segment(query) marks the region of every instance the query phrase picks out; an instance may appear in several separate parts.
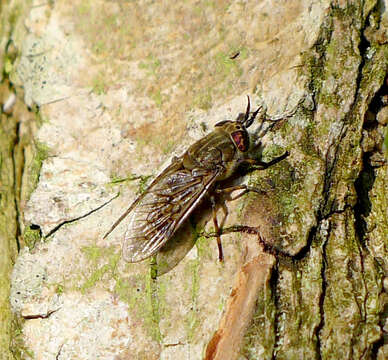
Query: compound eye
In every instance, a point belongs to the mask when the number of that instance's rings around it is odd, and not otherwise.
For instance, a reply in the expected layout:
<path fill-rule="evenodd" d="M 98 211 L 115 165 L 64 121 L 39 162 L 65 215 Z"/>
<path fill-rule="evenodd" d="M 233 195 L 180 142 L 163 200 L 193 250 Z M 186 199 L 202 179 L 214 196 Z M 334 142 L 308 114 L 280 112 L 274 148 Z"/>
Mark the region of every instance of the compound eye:
<path fill-rule="evenodd" d="M 236 131 L 231 134 L 231 136 L 236 147 L 242 152 L 246 152 L 249 148 L 249 139 L 248 134 L 244 131 Z"/>

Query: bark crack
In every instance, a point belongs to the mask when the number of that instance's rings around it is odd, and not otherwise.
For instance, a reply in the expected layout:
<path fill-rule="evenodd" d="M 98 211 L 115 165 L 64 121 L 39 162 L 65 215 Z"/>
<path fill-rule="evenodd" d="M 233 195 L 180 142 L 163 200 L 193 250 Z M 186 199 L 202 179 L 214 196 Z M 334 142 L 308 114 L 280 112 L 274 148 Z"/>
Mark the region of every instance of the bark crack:
<path fill-rule="evenodd" d="M 318 211 L 318 224 L 322 219 L 329 218 L 333 214 L 338 211 L 344 211 L 346 204 L 345 204 L 343 209 L 336 209 L 334 201 L 330 203 L 331 192 L 335 192 L 335 189 L 333 189 L 333 173 L 336 169 L 338 161 L 338 153 L 340 149 L 340 146 L 344 138 L 345 138 L 348 126 L 343 122 L 339 133 L 339 137 L 335 140 L 329 145 L 328 150 L 325 157 L 325 169 L 323 177 L 324 178 L 323 193 L 323 201 L 322 205 Z"/>
<path fill-rule="evenodd" d="M 168 347 L 173 347 L 187 345 L 181 342 L 176 342 L 178 343 L 164 344 L 162 345 L 167 348 Z"/>
<path fill-rule="evenodd" d="M 280 325 L 282 321 L 281 318 L 281 314 L 279 310 L 280 305 L 278 291 L 277 293 L 277 289 L 279 278 L 279 272 L 278 265 L 279 261 L 276 256 L 276 263 L 272 270 L 272 275 L 270 281 L 270 285 L 274 306 L 275 311 L 274 312 L 274 318 L 273 322 L 274 326 L 274 344 L 272 354 L 272 360 L 276 359 L 277 352 L 279 344 L 280 336 L 281 332 Z"/>
<path fill-rule="evenodd" d="M 20 121 L 17 121 L 16 124 L 15 134 L 15 138 L 12 147 L 12 156 L 13 178 L 13 185 L 14 199 L 16 231 L 15 236 L 16 243 L 18 252 L 20 251 L 20 245 L 19 238 L 21 234 L 21 229 L 20 224 L 21 214 L 19 205 L 20 199 L 20 180 L 18 172 L 19 166 L 23 167 L 19 170 L 23 171 L 24 163 L 20 165 L 17 160 L 17 152 L 20 145 L 20 132 L 19 134 L 20 126 Z"/>
<path fill-rule="evenodd" d="M 322 264 L 321 271 L 322 287 L 321 285 L 322 290 L 321 294 L 319 298 L 319 304 L 320 322 L 316 328 L 315 333 L 317 341 L 316 351 L 317 353 L 317 359 L 320 360 L 322 359 L 322 344 L 320 334 L 321 330 L 324 328 L 325 322 L 325 318 L 324 303 L 326 295 L 327 284 L 326 275 L 327 260 L 326 253 L 326 247 L 329 236 L 331 230 L 330 226 L 331 226 L 329 219 L 322 221 L 319 228 L 317 232 L 322 239 L 322 246 L 321 244 L 322 252 Z"/>
<path fill-rule="evenodd" d="M 57 354 L 55 358 L 57 360 L 59 360 L 59 358 L 61 354 L 63 347 L 65 343 L 62 343 L 59 348 Z"/>
<path fill-rule="evenodd" d="M 40 314 L 22 315 L 22 316 L 25 320 L 36 319 L 46 319 L 50 317 L 53 314 L 60 310 L 60 308 L 56 308 L 58 309 L 55 309 L 47 311 L 47 313 Z"/>
<path fill-rule="evenodd" d="M 362 318 L 365 324 L 367 317 L 368 288 L 364 272 L 364 257 L 368 255 L 374 257 L 375 256 L 368 247 L 368 228 L 367 219 L 373 210 L 373 205 L 369 195 L 371 190 L 372 190 L 376 179 L 376 171 L 369 161 L 371 157 L 376 151 L 362 153 L 362 168 L 355 182 L 355 189 L 357 196 L 357 202 L 354 207 L 355 230 L 361 265 L 361 274 L 365 291 L 362 306 L 363 307 Z M 372 358 L 376 358 L 380 347 L 384 345 L 384 335 L 382 330 L 381 332 L 381 337 L 372 346 L 370 353 Z M 380 314 L 380 320 L 378 325 L 382 328 L 382 324 L 385 324 L 386 315 L 383 314 L 387 312 L 382 311 Z M 370 107 L 374 106 L 375 99 L 380 97 L 381 89 L 372 101 Z M 375 261 L 375 266 L 381 268 L 379 262 L 380 261 Z M 384 291 L 380 286 L 380 293 Z M 364 129 L 368 130 L 364 123 Z M 368 351 L 366 347 L 364 353 Z M 384 272 L 382 268 L 380 273 Z M 374 112 L 378 113 L 378 109 Z"/>
<path fill-rule="evenodd" d="M 359 251 L 362 281 L 365 293 L 361 304 L 356 303 L 360 306 L 361 318 L 364 324 L 367 322 L 368 314 L 367 304 L 369 296 L 367 279 L 365 278 L 364 261 L 364 256 L 375 256 L 368 247 L 368 226 L 367 219 L 373 210 L 373 204 L 369 193 L 373 189 L 376 178 L 376 172 L 371 160 L 372 156 L 378 152 L 376 143 L 373 150 L 366 150 L 362 145 L 362 167 L 354 183 L 357 200 L 353 210 L 355 222 L 355 231 L 357 247 Z M 387 94 L 387 83 L 385 80 L 380 89 L 374 95 L 368 104 L 368 108 L 364 115 L 362 130 L 371 133 L 378 125 L 376 119 L 371 123 L 367 121 L 367 110 L 375 116 L 384 105 L 382 100 L 383 96 Z M 368 60 L 367 53 L 370 43 L 365 35 L 369 24 L 366 20 L 360 35 L 361 39 L 359 48 L 362 61 L 360 65 L 359 76 L 357 79 L 357 95 L 361 86 L 361 82 L 362 70 Z M 370 356 L 376 359 L 380 347 L 384 345 L 384 334 L 381 330 L 379 339 L 370 347 L 366 346 L 363 352 L 364 356 L 370 349 Z M 380 311 L 378 325 L 381 329 L 386 320 L 386 311 Z M 379 262 L 375 260 L 375 267 L 380 268 Z M 362 132 L 361 143 L 365 140 Z M 380 293 L 383 291 L 380 284 Z M 381 17 L 379 17 L 379 24 L 381 21 Z M 378 23 L 377 28 L 381 27 Z M 372 11 L 376 10 L 376 6 Z"/>
<path fill-rule="evenodd" d="M 80 220 L 87 217 L 101 209 L 107 205 L 119 196 L 119 193 L 116 194 L 116 195 L 99 206 L 94 209 L 93 209 L 85 214 L 82 215 L 78 217 L 68 220 L 65 221 L 59 224 L 50 231 L 44 238 L 46 239 L 53 235 L 56 232 L 63 226 L 67 224 L 72 223 L 76 221 Z"/>

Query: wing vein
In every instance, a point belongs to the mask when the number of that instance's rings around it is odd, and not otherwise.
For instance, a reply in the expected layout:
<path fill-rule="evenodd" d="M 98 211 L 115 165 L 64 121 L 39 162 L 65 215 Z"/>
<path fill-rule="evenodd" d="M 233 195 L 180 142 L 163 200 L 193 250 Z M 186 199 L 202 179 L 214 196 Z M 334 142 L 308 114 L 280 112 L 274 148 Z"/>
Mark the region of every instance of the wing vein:
<path fill-rule="evenodd" d="M 125 237 L 123 248 L 124 258 L 130 262 L 138 262 L 152 255 L 162 247 L 171 237 L 202 199 L 212 186 L 223 169 L 219 168 L 210 170 L 203 170 L 200 175 L 196 172 L 180 168 L 166 174 L 160 178 L 159 182 L 154 184 L 144 196 L 130 209 L 131 217 Z M 140 222 L 142 226 L 137 226 Z M 142 209 L 145 205 L 146 210 Z"/>

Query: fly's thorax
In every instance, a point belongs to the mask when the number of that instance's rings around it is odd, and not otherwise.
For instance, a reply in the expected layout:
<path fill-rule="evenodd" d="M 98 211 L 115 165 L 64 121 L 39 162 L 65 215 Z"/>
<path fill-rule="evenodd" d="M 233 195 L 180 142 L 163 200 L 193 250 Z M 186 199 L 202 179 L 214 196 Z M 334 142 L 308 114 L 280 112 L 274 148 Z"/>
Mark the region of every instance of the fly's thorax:
<path fill-rule="evenodd" d="M 249 135 L 244 125 L 237 121 L 224 121 L 215 125 L 215 130 L 192 145 L 186 152 L 183 157 L 183 166 L 187 169 L 196 169 L 200 168 L 207 169 L 212 169 L 221 166 L 224 170 L 216 180 L 223 180 L 232 175 L 238 166 L 247 155 L 249 147 Z"/>
<path fill-rule="evenodd" d="M 189 147 L 184 155 L 183 160 L 183 164 L 186 169 L 201 168 L 211 169 L 231 161 L 235 156 L 237 150 L 229 135 L 222 129 L 215 129 L 215 130 Z"/>

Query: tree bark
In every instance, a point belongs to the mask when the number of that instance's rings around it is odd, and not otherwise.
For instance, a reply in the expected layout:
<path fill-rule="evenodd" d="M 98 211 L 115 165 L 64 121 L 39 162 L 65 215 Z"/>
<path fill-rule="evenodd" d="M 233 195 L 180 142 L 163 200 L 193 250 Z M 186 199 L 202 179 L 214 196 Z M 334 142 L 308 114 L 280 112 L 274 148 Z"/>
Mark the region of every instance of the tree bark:
<path fill-rule="evenodd" d="M 167 5 L 160 2 L 82 1 L 39 4 L 14 1 L 3 5 L 0 12 L 4 38 L 1 43 L 2 89 L 1 150 L 0 278 L 0 352 L 5 358 L 64 359 L 116 358 L 129 359 L 387 359 L 387 224 L 388 22 L 387 1 L 308 1 L 278 2 L 272 1 L 225 2 L 191 1 Z M 253 155 L 267 161 L 289 150 L 289 157 L 263 171 L 237 172 L 228 185 L 247 182 L 263 191 L 227 204 L 229 213 L 223 225 L 226 235 L 222 236 L 226 263 L 219 263 L 216 243 L 205 235 L 213 231 L 209 203 L 203 202 L 188 222 L 155 258 L 136 264 L 124 263 L 121 252 L 127 219 L 104 240 L 103 235 L 140 192 L 145 190 L 147 181 L 176 156 L 180 156 L 189 145 L 211 131 L 216 122 L 233 118 L 246 107 L 246 94 L 250 95 L 253 110 L 262 104 L 271 127 L 263 138 L 258 140 L 259 121 L 250 128 L 251 140 L 262 145 Z M 257 231 L 233 233 L 231 225 L 246 225 Z M 19 244 L 20 250 L 11 276 L 11 270 Z M 15 94 L 16 102 L 11 108 L 7 102 Z M 219 220 L 224 215 L 220 203 Z"/>

